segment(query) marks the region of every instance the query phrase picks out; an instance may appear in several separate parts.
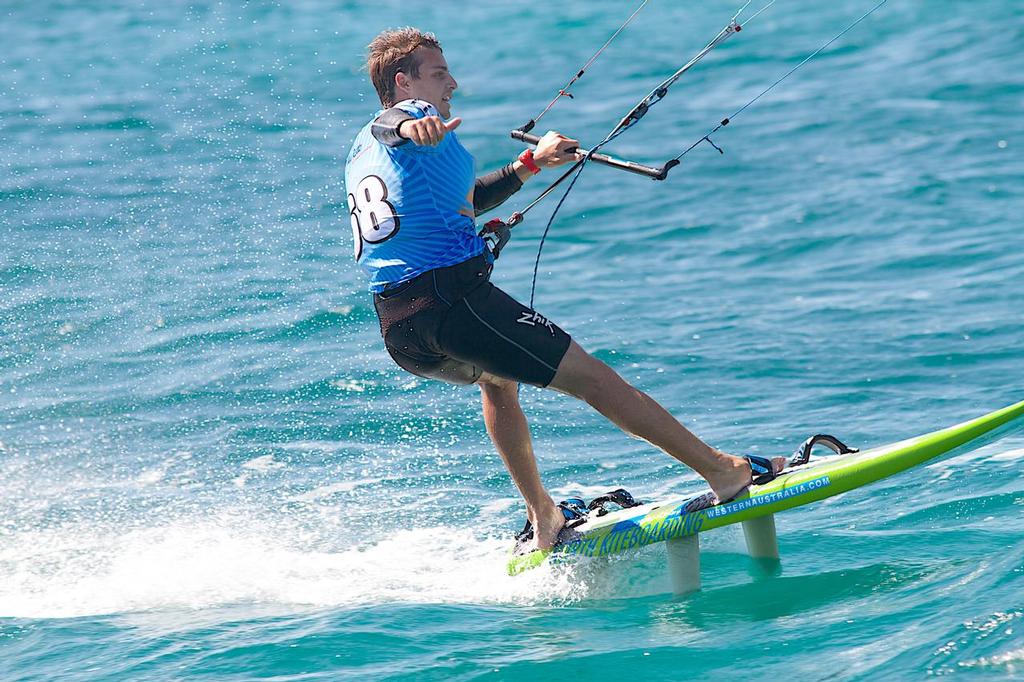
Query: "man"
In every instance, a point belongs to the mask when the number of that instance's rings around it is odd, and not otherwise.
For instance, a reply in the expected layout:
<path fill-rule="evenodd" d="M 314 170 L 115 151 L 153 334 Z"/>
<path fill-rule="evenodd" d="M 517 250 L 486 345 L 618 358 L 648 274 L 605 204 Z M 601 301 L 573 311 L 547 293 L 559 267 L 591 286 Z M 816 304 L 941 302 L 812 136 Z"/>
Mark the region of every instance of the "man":
<path fill-rule="evenodd" d="M 475 180 L 473 158 L 460 144 L 455 131 L 462 119 L 451 117 L 451 98 L 457 87 L 435 36 L 410 28 L 383 32 L 369 44 L 368 71 L 384 108 L 358 133 L 346 163 L 346 186 L 357 261 L 368 273 L 387 351 L 400 367 L 418 376 L 480 387 L 486 428 L 527 505 L 527 515 L 534 532 L 531 548 L 546 549 L 555 543 L 566 519 L 541 483 L 528 426 L 518 399 L 519 382 L 553 389 L 584 400 L 627 433 L 646 440 L 697 471 L 708 481 L 717 500 L 729 500 L 750 485 L 754 476 L 772 477 L 783 468 L 784 458 L 737 457 L 715 450 L 697 438 L 649 396 L 629 385 L 611 368 L 588 354 L 554 323 L 509 296 L 489 282 L 493 259 L 475 225 L 476 216 L 501 204 L 540 170 L 578 161 L 577 141 L 549 131 L 533 151 L 526 150 L 510 165 Z"/>

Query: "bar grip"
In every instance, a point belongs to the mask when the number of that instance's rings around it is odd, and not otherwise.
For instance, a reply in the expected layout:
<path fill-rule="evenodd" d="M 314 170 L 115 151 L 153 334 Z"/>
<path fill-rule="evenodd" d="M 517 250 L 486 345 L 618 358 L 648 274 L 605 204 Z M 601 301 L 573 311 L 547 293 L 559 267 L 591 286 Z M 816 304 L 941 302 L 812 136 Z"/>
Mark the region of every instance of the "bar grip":
<path fill-rule="evenodd" d="M 538 144 L 541 138 L 535 135 L 516 129 L 517 130 L 512 130 L 510 134 L 512 138 L 522 141 L 535 146 Z"/>

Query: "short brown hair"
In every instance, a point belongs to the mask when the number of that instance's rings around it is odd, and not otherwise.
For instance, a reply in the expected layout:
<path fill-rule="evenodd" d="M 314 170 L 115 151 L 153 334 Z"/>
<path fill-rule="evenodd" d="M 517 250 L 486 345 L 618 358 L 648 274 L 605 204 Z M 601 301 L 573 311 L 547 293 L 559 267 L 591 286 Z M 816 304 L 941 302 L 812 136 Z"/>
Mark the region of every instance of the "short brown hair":
<path fill-rule="evenodd" d="M 401 72 L 418 79 L 419 61 L 413 54 L 418 47 L 424 47 L 441 50 L 440 44 L 432 33 L 425 33 L 411 27 L 382 31 L 368 46 L 367 67 L 371 79 L 383 106 L 388 107 L 395 105 L 395 75 Z"/>

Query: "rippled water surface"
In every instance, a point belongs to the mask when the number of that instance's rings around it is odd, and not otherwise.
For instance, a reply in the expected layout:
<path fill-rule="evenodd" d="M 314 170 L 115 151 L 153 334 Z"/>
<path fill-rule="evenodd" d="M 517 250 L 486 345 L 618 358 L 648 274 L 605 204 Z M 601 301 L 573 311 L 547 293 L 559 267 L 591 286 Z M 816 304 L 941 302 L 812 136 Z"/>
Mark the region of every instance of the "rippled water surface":
<path fill-rule="evenodd" d="M 460 88 L 453 105 L 481 172 L 505 163 L 522 149 L 506 133 L 532 116 L 633 9 L 627 2 L 460 3 L 139 3 L 13 2 L 0 9 L 0 678 L 5 680 L 534 679 L 635 675 L 650 679 L 762 673 L 812 679 L 1024 678 L 1024 437 L 1020 432 L 778 518 L 782 571 L 766 578 L 747 557 L 736 525 L 703 536 L 704 591 L 684 599 L 670 595 L 661 545 L 608 561 L 573 563 L 506 577 L 505 550 L 525 511 L 483 429 L 476 390 L 424 382 L 395 368 L 383 350 L 371 304 L 352 259 L 341 167 L 350 142 L 378 105 L 360 63 L 364 45 L 382 28 L 410 24 L 437 32 Z M 663 184 L 596 166 L 586 170 L 547 239 L 537 287 L 537 307 L 711 442 L 730 451 L 786 454 L 807 435 L 825 430 L 866 448 L 958 422 L 1023 398 L 1024 216 L 1024 9 L 1011 0 L 890 2 L 714 137 L 724 156 L 701 144 Z M 684 149 L 872 5 L 856 0 L 822 3 L 781 0 L 679 81 L 667 98 L 608 151 L 656 164 Z M 644 94 L 714 36 L 739 4 L 652 1 L 544 122 L 592 145 Z M 556 495 L 593 494 L 620 485 L 647 499 L 701 489 L 698 477 L 567 397 L 523 389 L 544 479 Z M 525 299 L 550 200 L 530 215 L 499 262 L 495 281 Z M 542 185 L 536 180 L 501 211 L 521 207 Z"/>

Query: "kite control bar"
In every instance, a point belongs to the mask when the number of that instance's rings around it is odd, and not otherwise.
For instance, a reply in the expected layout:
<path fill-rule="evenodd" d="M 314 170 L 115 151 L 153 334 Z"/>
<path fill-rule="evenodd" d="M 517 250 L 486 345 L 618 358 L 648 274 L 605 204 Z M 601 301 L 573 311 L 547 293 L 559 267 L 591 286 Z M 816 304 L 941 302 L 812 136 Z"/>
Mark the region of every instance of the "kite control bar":
<path fill-rule="evenodd" d="M 593 153 L 589 158 L 593 162 L 645 176 L 655 180 L 665 180 L 670 169 L 680 163 L 676 160 L 671 160 L 660 168 L 643 165 L 636 162 L 618 159 L 601 153 Z M 514 130 L 510 133 L 512 138 L 534 145 L 538 144 L 541 138 L 520 130 Z M 579 153 L 586 155 L 590 153 L 587 149 L 576 149 Z"/>

